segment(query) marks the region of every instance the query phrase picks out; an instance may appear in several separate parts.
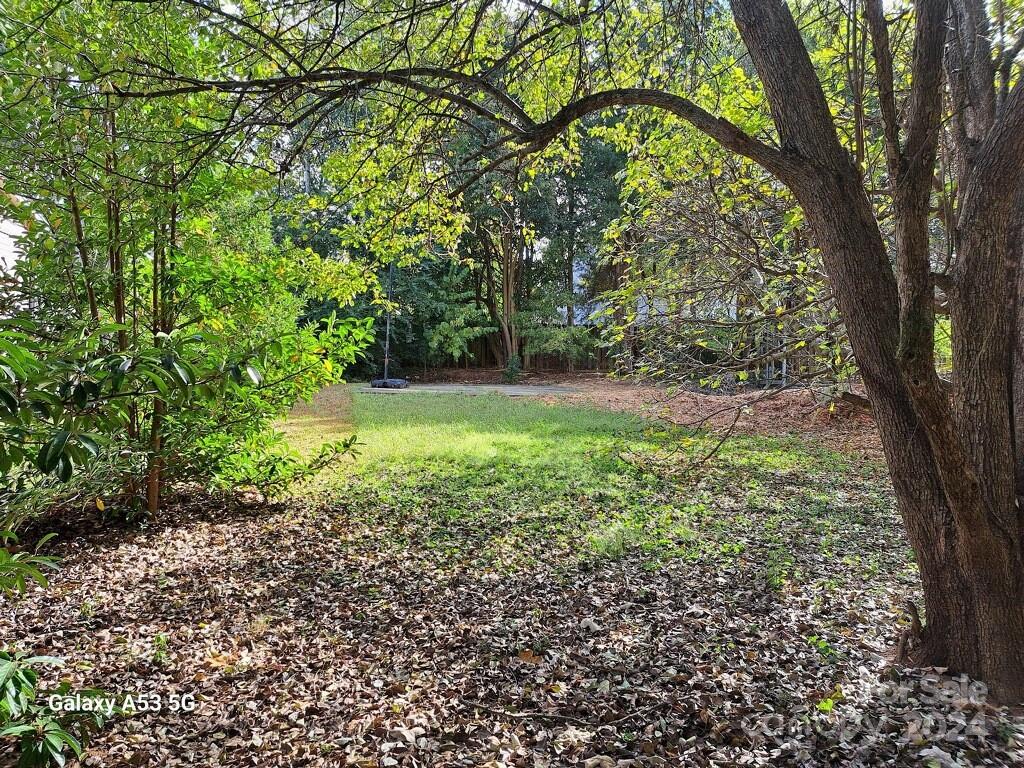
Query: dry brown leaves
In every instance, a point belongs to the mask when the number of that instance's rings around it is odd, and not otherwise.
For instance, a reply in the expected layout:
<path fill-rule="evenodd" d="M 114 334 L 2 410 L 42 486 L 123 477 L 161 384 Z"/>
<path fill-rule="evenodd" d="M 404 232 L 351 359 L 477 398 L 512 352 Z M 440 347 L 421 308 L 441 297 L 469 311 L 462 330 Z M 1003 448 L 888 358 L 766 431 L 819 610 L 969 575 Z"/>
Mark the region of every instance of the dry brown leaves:
<path fill-rule="evenodd" d="M 918 765 L 1012 765 L 1007 715 L 964 697 L 935 695 L 936 685 L 906 671 L 889 684 L 887 655 L 895 639 L 894 600 L 908 588 L 898 574 L 837 592 L 810 578 L 805 585 L 770 586 L 758 540 L 744 540 L 740 556 L 675 559 L 653 569 L 641 556 L 566 565 L 563 552 L 518 573 L 473 569 L 395 535 L 393 528 L 360 524 L 352 509 L 322 510 L 210 500 L 176 508 L 159 525 L 116 536 L 98 533 L 73 542 L 49 591 L 33 593 L 0 618 L 0 638 L 68 658 L 72 682 L 122 693 L 194 693 L 200 705 L 193 713 L 160 712 L 117 721 L 90 746 L 87 766 L 551 766 Z M 984 737 L 954 730 L 981 717 Z M 809 558 L 801 567 L 811 570 L 829 566 Z M 919 719 L 941 719 L 942 734 Z"/>

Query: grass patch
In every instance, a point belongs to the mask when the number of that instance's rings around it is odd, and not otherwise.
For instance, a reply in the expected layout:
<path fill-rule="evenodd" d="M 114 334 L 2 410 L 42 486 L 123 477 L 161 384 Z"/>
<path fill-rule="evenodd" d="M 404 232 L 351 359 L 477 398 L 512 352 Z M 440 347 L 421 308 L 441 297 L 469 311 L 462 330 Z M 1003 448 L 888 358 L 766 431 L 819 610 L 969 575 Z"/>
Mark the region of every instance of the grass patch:
<path fill-rule="evenodd" d="M 286 419 L 275 426 L 278 430 L 292 447 L 306 458 L 315 455 L 324 443 L 342 440 L 350 436 L 355 430 L 352 411 L 352 391 L 349 386 L 341 385 L 327 388 L 318 393 L 312 402 L 297 404 Z"/>
<path fill-rule="evenodd" d="M 538 468 L 564 466 L 577 469 L 593 466 L 595 459 L 602 470 L 611 469 L 615 463 L 607 461 L 607 449 L 623 442 L 647 443 L 647 424 L 637 417 L 593 409 L 552 406 L 530 399 L 509 397 L 499 394 L 421 394 L 379 395 L 355 392 L 353 399 L 353 418 L 362 444 L 362 463 L 457 461 L 464 464 L 493 466 L 497 464 L 528 465 Z"/>
<path fill-rule="evenodd" d="M 490 394 L 369 394 L 338 387 L 291 418 L 284 429 L 290 442 L 302 450 L 315 450 L 318 441 L 358 433 L 359 456 L 297 491 L 324 499 L 333 519 L 362 527 L 362 535 L 379 537 L 396 548 L 423 547 L 437 567 L 469 566 L 490 569 L 516 569 L 541 561 L 573 564 L 639 555 L 653 565 L 677 557 L 710 557 L 752 564 L 772 589 L 783 590 L 792 582 L 813 578 L 838 588 L 852 572 L 869 579 L 883 564 L 906 568 L 906 553 L 884 545 L 896 521 L 882 467 L 852 467 L 848 457 L 793 438 L 731 437 L 712 460 L 693 466 L 718 438 L 668 428 L 630 415 Z M 830 560 L 842 564 L 842 579 L 819 567 Z"/>

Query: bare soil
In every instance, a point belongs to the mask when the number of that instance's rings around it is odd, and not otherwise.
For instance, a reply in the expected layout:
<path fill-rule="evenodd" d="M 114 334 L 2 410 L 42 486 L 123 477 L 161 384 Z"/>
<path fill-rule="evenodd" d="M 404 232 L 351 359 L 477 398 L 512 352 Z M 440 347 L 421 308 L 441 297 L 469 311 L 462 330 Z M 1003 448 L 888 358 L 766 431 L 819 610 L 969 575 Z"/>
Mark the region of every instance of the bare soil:
<path fill-rule="evenodd" d="M 550 402 L 565 402 L 633 413 L 679 426 L 771 436 L 796 435 L 839 451 L 876 457 L 881 455 L 880 438 L 871 415 L 805 387 L 779 390 L 752 389 L 734 394 L 720 394 L 697 390 L 615 378 L 603 372 L 531 372 L 524 373 L 517 383 L 525 385 L 565 385 L 574 387 L 574 393 L 554 396 L 542 394 L 541 399 Z M 501 369 L 442 369 L 429 372 L 421 381 L 469 384 L 493 384 L 503 382 Z"/>

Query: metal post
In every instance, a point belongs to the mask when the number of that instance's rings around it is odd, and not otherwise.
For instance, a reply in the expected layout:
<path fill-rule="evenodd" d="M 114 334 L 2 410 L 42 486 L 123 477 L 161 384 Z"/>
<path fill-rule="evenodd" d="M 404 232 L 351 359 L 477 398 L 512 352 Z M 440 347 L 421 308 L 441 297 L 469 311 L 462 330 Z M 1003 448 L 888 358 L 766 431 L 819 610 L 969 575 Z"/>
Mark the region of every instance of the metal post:
<path fill-rule="evenodd" d="M 389 274 L 387 296 L 388 306 L 386 314 L 386 333 L 385 344 L 384 367 L 383 377 L 386 382 L 389 377 L 390 339 L 391 317 L 391 305 L 393 289 L 394 265 L 393 260 L 389 266 Z"/>

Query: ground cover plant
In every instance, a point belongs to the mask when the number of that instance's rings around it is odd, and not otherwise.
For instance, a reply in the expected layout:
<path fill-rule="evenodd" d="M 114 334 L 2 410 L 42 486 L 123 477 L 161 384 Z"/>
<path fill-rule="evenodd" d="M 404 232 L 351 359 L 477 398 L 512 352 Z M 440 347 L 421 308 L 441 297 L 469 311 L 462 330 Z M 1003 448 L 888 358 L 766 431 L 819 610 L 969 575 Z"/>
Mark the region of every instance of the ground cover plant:
<path fill-rule="evenodd" d="M 626 414 L 494 395 L 372 394 L 336 386 L 283 425 L 287 439 L 301 451 L 357 431 L 359 455 L 279 499 L 185 500 L 160 521 L 114 538 L 86 535 L 61 547 L 62 567 L 49 589 L 15 604 L 0 628 L 75 660 L 60 674 L 74 683 L 112 690 L 195 695 L 195 709 L 122 716 L 93 740 L 86 765 L 732 765 L 1011 764 L 1020 758 L 1019 721 L 990 705 L 968 681 L 890 666 L 907 618 L 903 600 L 918 599 L 913 558 L 901 535 L 883 468 L 877 460 L 850 457 L 793 437 L 734 436 L 699 474 L 684 470 L 716 437 L 667 433 L 665 425 Z"/>

